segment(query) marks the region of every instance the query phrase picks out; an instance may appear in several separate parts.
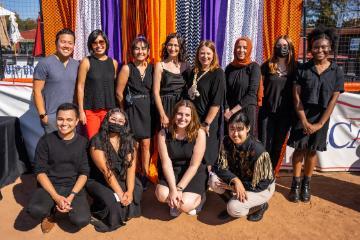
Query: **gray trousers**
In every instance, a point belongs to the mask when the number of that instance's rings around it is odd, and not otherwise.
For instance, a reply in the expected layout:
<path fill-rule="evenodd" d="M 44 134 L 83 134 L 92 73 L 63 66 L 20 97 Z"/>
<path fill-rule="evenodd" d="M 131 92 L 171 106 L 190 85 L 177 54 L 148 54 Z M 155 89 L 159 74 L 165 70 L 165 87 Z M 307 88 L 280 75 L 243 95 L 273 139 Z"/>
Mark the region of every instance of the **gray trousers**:
<path fill-rule="evenodd" d="M 275 182 L 272 182 L 267 189 L 261 192 L 256 192 L 246 191 L 247 198 L 248 199 L 243 202 L 240 201 L 234 197 L 227 202 L 227 211 L 229 215 L 236 218 L 243 217 L 247 216 L 250 208 L 263 204 L 269 201 L 269 200 L 272 196 L 275 190 Z M 219 194 L 223 194 L 225 191 L 225 189 L 220 188 L 215 184 L 220 181 L 220 178 L 215 174 L 214 174 L 210 177 L 209 181 L 209 185 L 214 191 L 215 192 Z"/>

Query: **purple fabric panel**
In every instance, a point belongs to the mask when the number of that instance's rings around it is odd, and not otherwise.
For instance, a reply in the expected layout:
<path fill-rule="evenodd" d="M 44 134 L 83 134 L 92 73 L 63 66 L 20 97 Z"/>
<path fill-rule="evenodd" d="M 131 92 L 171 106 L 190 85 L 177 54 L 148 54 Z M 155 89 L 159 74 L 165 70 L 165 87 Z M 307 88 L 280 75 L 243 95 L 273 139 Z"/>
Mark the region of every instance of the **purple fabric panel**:
<path fill-rule="evenodd" d="M 202 40 L 211 40 L 215 42 L 217 50 L 219 57 L 219 61 L 221 62 L 223 51 L 225 34 L 226 26 L 227 4 L 227 0 L 219 0 L 215 1 L 211 0 L 202 0 L 201 10 L 202 22 L 203 23 L 202 30 L 202 35 L 201 33 Z"/>
<path fill-rule="evenodd" d="M 105 32 L 109 39 L 109 44 L 110 46 L 108 52 L 108 56 L 109 56 L 115 59 L 120 63 L 122 62 L 122 48 L 121 31 L 122 33 L 121 24 L 121 0 L 101 0 L 101 16 L 102 28 L 104 32 Z"/>

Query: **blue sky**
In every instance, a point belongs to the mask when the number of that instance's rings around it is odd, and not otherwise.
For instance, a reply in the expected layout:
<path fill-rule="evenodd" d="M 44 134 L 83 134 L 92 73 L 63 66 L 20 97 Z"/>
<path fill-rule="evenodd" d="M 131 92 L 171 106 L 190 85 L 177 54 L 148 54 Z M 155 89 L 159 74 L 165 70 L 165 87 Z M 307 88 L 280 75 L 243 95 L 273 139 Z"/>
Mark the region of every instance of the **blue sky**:
<path fill-rule="evenodd" d="M 13 12 L 17 12 L 19 15 L 21 19 L 31 18 L 36 19 L 38 15 L 39 10 L 40 12 L 39 0 L 0 0 L 0 5 L 1 5 L 5 8 Z"/>

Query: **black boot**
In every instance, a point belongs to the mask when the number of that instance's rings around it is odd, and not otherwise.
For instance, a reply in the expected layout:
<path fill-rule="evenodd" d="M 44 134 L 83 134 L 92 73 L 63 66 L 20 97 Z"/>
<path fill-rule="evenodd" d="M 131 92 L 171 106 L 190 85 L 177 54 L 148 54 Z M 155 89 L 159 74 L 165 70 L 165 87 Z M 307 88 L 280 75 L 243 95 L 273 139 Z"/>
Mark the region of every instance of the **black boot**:
<path fill-rule="evenodd" d="M 301 192 L 301 200 L 304 202 L 309 202 L 311 197 L 311 192 L 310 183 L 311 177 L 304 176 L 303 181 L 302 179 Z"/>
<path fill-rule="evenodd" d="M 300 187 L 301 183 L 300 181 L 300 177 L 293 177 L 291 188 L 291 189 L 288 196 L 288 200 L 295 203 L 299 201 L 300 199 Z"/>
<path fill-rule="evenodd" d="M 265 203 L 259 206 L 254 207 L 249 210 L 249 215 L 247 216 L 247 220 L 256 222 L 261 220 L 262 219 L 265 212 L 268 208 L 268 203 Z"/>

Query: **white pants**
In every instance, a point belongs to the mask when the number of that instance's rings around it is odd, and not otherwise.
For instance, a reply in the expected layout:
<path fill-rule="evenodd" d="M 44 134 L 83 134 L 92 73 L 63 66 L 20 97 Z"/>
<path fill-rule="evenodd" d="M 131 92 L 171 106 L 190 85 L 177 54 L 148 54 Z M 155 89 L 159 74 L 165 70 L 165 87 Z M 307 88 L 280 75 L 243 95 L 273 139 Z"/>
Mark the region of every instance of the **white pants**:
<path fill-rule="evenodd" d="M 236 197 L 234 197 L 228 201 L 227 206 L 227 211 L 229 215 L 236 218 L 243 217 L 247 216 L 250 208 L 263 204 L 269 201 L 269 200 L 272 196 L 275 190 L 275 182 L 274 182 L 265 190 L 260 192 L 256 192 L 246 191 L 247 198 L 244 202 L 240 202 Z M 210 177 L 209 181 L 209 185 L 214 191 L 215 192 L 219 194 L 223 194 L 225 191 L 225 189 L 220 188 L 215 184 L 220 181 L 219 177 L 215 174 L 214 174 Z"/>

